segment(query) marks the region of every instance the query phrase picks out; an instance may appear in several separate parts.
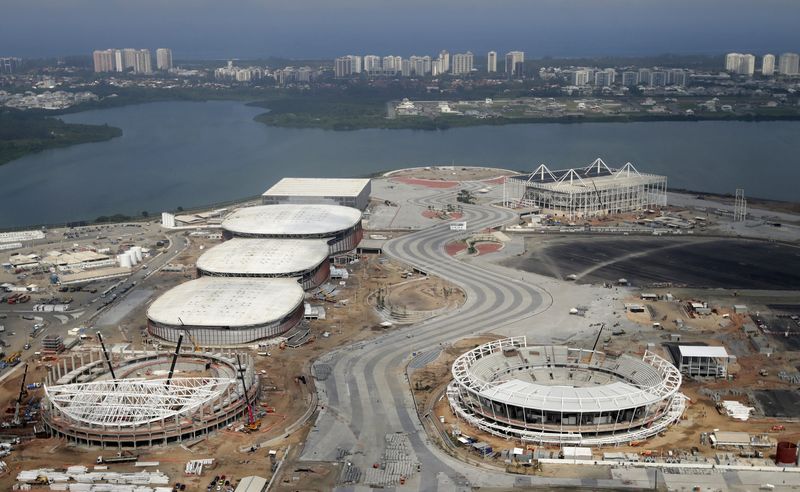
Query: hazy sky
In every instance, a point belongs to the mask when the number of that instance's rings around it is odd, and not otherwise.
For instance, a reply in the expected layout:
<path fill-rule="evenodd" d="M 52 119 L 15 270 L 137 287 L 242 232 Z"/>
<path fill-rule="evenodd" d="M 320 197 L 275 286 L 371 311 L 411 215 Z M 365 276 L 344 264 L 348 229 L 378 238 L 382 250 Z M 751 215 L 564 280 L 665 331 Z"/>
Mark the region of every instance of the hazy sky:
<path fill-rule="evenodd" d="M 209 58 L 281 56 L 295 58 L 328 58 L 347 53 L 399 54 L 433 54 L 444 48 L 453 52 L 471 50 L 479 55 L 493 49 L 499 52 L 522 48 L 531 57 L 550 56 L 632 55 L 670 53 L 721 53 L 727 51 L 765 52 L 800 51 L 800 0 L 353 0 L 0 0 L 0 54 L 26 57 L 89 54 L 93 49 L 111 47 L 172 47 L 175 58 Z"/>

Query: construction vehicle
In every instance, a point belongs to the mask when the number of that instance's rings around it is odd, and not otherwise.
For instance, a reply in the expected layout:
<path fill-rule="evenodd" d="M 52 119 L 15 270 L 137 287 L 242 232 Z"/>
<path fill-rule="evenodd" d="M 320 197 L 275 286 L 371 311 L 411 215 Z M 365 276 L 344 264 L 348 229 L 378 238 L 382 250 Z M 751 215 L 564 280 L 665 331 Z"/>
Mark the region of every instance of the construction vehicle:
<path fill-rule="evenodd" d="M 5 359 L 5 363 L 10 366 L 14 366 L 18 364 L 20 362 L 21 358 L 21 352 L 18 351 L 11 354 Z"/>
<path fill-rule="evenodd" d="M 194 352 L 201 352 L 201 350 L 200 346 L 199 346 L 189 330 L 186 330 L 186 333 L 193 346 Z"/>
<path fill-rule="evenodd" d="M 256 419 L 251 405 L 248 396 L 246 383 L 244 375 L 246 371 L 242 366 L 239 354 L 237 353 L 238 370 L 243 389 L 243 394 L 247 408 L 248 414 L 248 420 L 245 428 L 251 431 L 257 431 L 261 425 L 261 419 Z"/>
<path fill-rule="evenodd" d="M 28 368 L 28 364 L 25 364 L 23 375 L 20 387 L 19 395 L 16 401 L 14 412 L 14 416 L 11 422 L 12 426 L 21 426 L 22 422 L 20 419 L 20 407 L 23 397 L 27 394 L 27 390 L 25 385 L 27 374 Z"/>

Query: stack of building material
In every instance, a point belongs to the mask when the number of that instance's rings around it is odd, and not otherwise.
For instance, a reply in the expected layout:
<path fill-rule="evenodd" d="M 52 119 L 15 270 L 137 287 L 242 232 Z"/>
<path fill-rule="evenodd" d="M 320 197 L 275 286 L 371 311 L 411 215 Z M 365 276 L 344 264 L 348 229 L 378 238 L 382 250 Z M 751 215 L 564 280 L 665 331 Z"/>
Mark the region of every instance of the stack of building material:
<path fill-rule="evenodd" d="M 722 402 L 722 406 L 728 416 L 740 420 L 745 421 L 749 419 L 750 415 L 755 409 L 752 407 L 748 407 L 737 401 L 732 401 L 726 400 Z"/>
<path fill-rule="evenodd" d="M 210 458 L 206 459 L 192 460 L 187 462 L 185 470 L 186 475 L 202 475 L 203 467 L 213 465 L 214 459 Z"/>

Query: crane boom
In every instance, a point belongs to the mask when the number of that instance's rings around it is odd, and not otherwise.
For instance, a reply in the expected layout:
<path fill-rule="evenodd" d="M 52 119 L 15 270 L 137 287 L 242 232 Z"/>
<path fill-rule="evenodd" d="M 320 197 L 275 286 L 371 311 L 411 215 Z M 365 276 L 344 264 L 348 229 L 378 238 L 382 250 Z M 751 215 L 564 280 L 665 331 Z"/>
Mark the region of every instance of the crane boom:
<path fill-rule="evenodd" d="M 173 376 L 174 370 L 181 346 L 183 338 L 183 334 L 180 334 L 178 340 L 174 354 L 172 359 L 171 364 L 168 375 L 165 385 L 168 387 Z"/>

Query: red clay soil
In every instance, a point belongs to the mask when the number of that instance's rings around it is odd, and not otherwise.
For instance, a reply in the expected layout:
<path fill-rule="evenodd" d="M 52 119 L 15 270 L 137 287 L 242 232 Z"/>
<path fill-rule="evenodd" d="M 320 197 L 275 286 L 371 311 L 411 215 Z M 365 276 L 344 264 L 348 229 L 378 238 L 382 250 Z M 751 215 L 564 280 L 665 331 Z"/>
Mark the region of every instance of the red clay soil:
<path fill-rule="evenodd" d="M 478 253 L 478 255 L 482 255 L 492 253 L 502 249 L 503 245 L 499 243 L 491 242 L 481 242 L 483 243 L 478 243 L 474 245 Z"/>
<path fill-rule="evenodd" d="M 466 243 L 462 241 L 456 241 L 445 244 L 445 250 L 449 255 L 454 256 L 460 252 L 467 249 Z"/>
<path fill-rule="evenodd" d="M 501 176 L 499 177 L 487 180 L 483 180 L 484 183 L 491 184 L 503 184 L 506 178 L 506 176 Z"/>
<path fill-rule="evenodd" d="M 454 220 L 458 220 L 462 218 L 463 218 L 463 213 L 455 212 L 454 212 L 450 214 L 450 218 Z"/>
<path fill-rule="evenodd" d="M 425 210 L 422 212 L 422 216 L 426 218 L 436 218 L 440 215 L 436 212 L 431 210 Z"/>
<path fill-rule="evenodd" d="M 393 181 L 411 185 L 416 185 L 423 186 L 431 188 L 441 188 L 443 189 L 455 187 L 460 184 L 456 181 L 445 181 L 422 179 L 417 178 L 401 177 L 392 178 Z"/>

